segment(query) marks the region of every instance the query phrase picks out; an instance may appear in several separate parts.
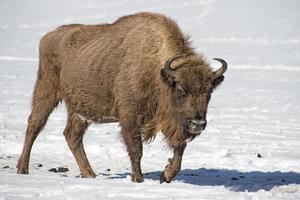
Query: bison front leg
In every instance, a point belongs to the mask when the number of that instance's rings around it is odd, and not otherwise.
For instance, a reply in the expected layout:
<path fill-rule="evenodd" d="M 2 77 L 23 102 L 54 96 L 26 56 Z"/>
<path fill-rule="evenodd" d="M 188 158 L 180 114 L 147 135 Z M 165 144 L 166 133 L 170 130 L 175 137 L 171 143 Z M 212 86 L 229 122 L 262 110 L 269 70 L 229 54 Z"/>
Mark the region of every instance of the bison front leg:
<path fill-rule="evenodd" d="M 142 156 L 142 141 L 140 132 L 135 128 L 127 128 L 124 126 L 122 126 L 122 131 L 123 139 L 126 145 L 127 149 L 130 159 L 132 168 L 132 172 L 131 179 L 133 182 L 143 182 L 144 180 L 141 169 L 141 164 L 140 164 Z"/>
<path fill-rule="evenodd" d="M 170 183 L 171 181 L 177 174 L 180 171 L 181 167 L 182 157 L 185 149 L 186 147 L 186 143 L 185 143 L 180 146 L 174 148 L 174 153 L 173 158 L 171 158 L 169 159 L 169 163 L 165 168 L 165 169 L 160 178 L 160 183 L 161 183 L 165 182 Z"/>

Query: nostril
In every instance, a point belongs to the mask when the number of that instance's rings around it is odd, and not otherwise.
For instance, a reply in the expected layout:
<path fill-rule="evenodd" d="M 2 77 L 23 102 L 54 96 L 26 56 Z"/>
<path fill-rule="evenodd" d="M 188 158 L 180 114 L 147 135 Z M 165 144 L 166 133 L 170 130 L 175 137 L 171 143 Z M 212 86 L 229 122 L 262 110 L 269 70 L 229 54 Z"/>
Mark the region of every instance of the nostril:
<path fill-rule="evenodd" d="M 207 122 L 206 120 L 201 120 L 201 125 L 203 129 L 205 129 Z"/>
<path fill-rule="evenodd" d="M 197 124 L 192 120 L 190 120 L 188 124 L 189 128 L 192 129 L 196 129 L 197 128 Z"/>

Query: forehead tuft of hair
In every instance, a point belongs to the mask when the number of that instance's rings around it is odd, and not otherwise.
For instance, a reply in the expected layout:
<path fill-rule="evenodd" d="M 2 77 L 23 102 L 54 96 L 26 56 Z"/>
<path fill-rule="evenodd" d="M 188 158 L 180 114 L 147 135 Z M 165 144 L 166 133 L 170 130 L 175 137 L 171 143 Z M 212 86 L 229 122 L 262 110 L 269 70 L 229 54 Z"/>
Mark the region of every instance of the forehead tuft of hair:
<path fill-rule="evenodd" d="M 176 81 L 178 81 L 185 90 L 191 93 L 204 93 L 209 91 L 212 86 L 213 76 L 213 72 L 209 65 L 203 62 L 196 64 L 194 63 L 191 65 L 186 64 L 176 70 Z"/>

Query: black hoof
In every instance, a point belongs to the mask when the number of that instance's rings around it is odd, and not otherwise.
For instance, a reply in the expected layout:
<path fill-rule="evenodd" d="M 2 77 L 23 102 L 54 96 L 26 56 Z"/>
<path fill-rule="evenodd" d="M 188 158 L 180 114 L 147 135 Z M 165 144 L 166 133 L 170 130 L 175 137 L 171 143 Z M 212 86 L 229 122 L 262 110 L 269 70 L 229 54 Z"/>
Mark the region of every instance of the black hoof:
<path fill-rule="evenodd" d="M 141 183 L 145 180 L 144 179 L 142 175 L 138 176 L 140 175 L 135 175 L 137 176 L 132 176 L 131 178 L 132 182 Z"/>
<path fill-rule="evenodd" d="M 17 171 L 17 174 L 29 174 L 28 168 L 19 167 Z"/>
<path fill-rule="evenodd" d="M 164 172 L 163 172 L 160 177 L 160 184 L 165 183 L 163 182 L 170 183 L 171 180 L 167 180 L 165 176 Z"/>

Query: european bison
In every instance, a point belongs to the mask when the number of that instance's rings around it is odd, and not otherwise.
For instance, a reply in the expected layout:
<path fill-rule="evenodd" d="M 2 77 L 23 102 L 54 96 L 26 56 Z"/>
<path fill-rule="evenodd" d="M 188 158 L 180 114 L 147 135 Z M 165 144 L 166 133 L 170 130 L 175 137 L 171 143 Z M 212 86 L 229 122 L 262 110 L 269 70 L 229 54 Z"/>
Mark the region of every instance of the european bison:
<path fill-rule="evenodd" d="M 44 126 L 50 114 L 60 101 L 65 101 L 68 111 L 68 119 L 64 134 L 68 144 L 78 164 L 83 177 L 96 177 L 89 163 L 83 147 L 83 135 L 90 123 L 120 122 L 122 136 L 130 158 L 132 167 L 132 182 L 143 182 L 143 177 L 140 165 L 142 154 L 142 141 L 151 141 L 159 131 L 163 133 L 168 144 L 174 150 L 174 157 L 169 162 L 161 176 L 161 182 L 170 182 L 180 169 L 182 157 L 188 140 L 192 140 L 206 128 L 206 114 L 208 105 L 212 92 L 223 80 L 227 65 L 223 59 L 214 58 L 222 63 L 222 67 L 214 72 L 204 58 L 193 50 L 187 37 L 185 37 L 174 21 L 160 14 L 146 13 L 139 13 L 122 17 L 112 24 L 88 25 L 75 24 L 62 26 L 47 34 L 41 39 L 39 53 L 39 69 L 32 100 L 32 111 L 29 117 L 23 150 L 18 163 L 18 173 L 23 174 L 28 173 L 28 166 L 31 148 L 35 139 Z"/>

